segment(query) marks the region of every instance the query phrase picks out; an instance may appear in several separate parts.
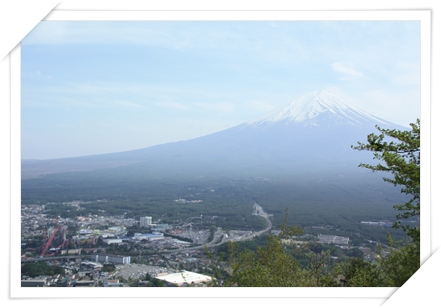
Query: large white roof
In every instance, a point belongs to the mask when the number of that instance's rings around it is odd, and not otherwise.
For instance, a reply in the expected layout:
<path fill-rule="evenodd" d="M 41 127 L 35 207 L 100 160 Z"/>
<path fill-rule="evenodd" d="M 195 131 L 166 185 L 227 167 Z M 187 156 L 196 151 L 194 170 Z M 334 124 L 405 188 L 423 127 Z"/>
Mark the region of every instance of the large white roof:
<path fill-rule="evenodd" d="M 186 271 L 182 271 L 182 272 L 170 274 L 158 277 L 155 278 L 162 280 L 163 280 L 167 282 L 172 283 L 179 285 L 186 283 L 191 284 L 192 282 L 196 283 L 208 281 L 211 281 L 212 277 L 204 275 L 198 273 Z"/>

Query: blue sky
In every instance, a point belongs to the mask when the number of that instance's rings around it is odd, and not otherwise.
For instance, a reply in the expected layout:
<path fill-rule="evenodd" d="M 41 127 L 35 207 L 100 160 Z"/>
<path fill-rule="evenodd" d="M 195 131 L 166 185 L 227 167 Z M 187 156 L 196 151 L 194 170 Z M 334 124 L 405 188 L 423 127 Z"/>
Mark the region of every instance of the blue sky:
<path fill-rule="evenodd" d="M 252 119 L 279 106 L 288 104 L 307 91 L 325 89 L 347 102 L 384 119 L 406 126 L 420 116 L 420 24 L 413 21 L 344 21 L 340 22 L 306 21 L 216 22 L 212 21 L 186 22 L 114 22 L 42 21 L 22 42 L 22 106 L 21 110 L 22 159 L 42 159 L 88 155 L 131 150 L 168 142 L 189 139 L 222 130 Z"/>

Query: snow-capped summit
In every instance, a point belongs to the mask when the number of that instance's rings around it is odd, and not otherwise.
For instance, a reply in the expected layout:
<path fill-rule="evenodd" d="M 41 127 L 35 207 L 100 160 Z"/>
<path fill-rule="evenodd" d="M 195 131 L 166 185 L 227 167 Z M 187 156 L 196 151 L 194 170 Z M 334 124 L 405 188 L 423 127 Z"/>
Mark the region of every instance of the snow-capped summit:
<path fill-rule="evenodd" d="M 379 124 L 391 124 L 341 100 L 326 90 L 310 91 L 288 105 L 280 107 L 253 120 L 246 123 L 249 124 L 270 124 L 278 122 L 292 122 L 306 126 L 315 126 L 339 124 L 347 124 L 360 126 L 373 121 Z"/>

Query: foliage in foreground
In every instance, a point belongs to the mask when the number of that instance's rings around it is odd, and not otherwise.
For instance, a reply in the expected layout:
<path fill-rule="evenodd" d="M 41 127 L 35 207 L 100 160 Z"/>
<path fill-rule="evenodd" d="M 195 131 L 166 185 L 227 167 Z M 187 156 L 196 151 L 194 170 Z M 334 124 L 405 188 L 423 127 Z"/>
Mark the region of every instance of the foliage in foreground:
<path fill-rule="evenodd" d="M 368 135 L 368 144 L 358 142 L 358 146 L 353 146 L 353 149 L 373 151 L 374 159 L 381 160 L 384 164 L 373 165 L 362 163 L 359 166 L 375 171 L 383 171 L 392 174 L 394 178 L 382 178 L 387 182 L 391 183 L 395 186 L 403 186 L 400 192 L 411 196 L 410 200 L 403 204 L 394 205 L 394 208 L 399 211 L 394 227 L 403 229 L 414 242 L 419 244 L 420 240 L 420 230 L 419 226 L 411 227 L 405 224 L 401 220 L 402 218 L 406 219 L 416 217 L 419 222 L 420 212 L 420 121 L 418 118 L 416 122 L 410 124 L 412 129 L 408 131 L 402 131 L 394 129 L 383 129 L 377 126 L 377 129 L 382 133 L 378 135 L 372 134 Z M 399 141 L 384 141 L 386 136 Z"/>
<path fill-rule="evenodd" d="M 236 287 L 400 287 L 419 269 L 419 255 L 417 246 L 413 243 L 393 249 L 386 255 L 380 246 L 380 253 L 376 260 L 372 262 L 359 257 L 339 262 L 335 261 L 331 256 L 331 251 L 325 251 L 315 252 L 311 244 L 300 244 L 286 240 L 292 236 L 286 236 L 282 234 L 278 236 L 268 235 L 267 245 L 259 247 L 256 251 L 245 249 L 239 249 L 237 243 L 229 243 L 229 257 L 226 261 L 229 267 L 228 274 L 219 270 L 222 261 L 222 256 L 216 258 L 213 253 L 208 253 L 212 261 L 212 267 L 215 279 L 211 286 Z M 301 232 L 301 228 L 291 228 L 297 232 Z M 388 245 L 395 245 L 391 239 Z M 301 263 L 299 260 L 307 261 Z"/>

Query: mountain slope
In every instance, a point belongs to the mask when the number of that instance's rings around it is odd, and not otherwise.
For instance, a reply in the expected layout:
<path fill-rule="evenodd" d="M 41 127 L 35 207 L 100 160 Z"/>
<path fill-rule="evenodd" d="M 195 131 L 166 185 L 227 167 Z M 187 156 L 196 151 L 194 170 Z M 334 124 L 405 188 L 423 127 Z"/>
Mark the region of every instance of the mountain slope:
<path fill-rule="evenodd" d="M 279 169 L 302 168 L 308 171 L 312 168 L 330 166 L 347 166 L 356 167 L 362 160 L 372 157 L 370 153 L 359 152 L 350 148 L 359 141 L 365 141 L 368 134 L 376 131 L 375 124 L 385 128 L 403 128 L 369 114 L 342 101 L 326 91 L 311 91 L 286 106 L 281 107 L 258 118 L 223 131 L 190 140 L 165 144 L 138 150 L 116 153 L 54 160 L 22 162 L 22 178 L 26 179 L 44 174 L 71 171 L 83 171 L 132 165 L 147 171 L 169 170 L 187 172 L 191 170 L 199 172 L 225 172 L 242 170 L 248 170 L 254 168 Z"/>

